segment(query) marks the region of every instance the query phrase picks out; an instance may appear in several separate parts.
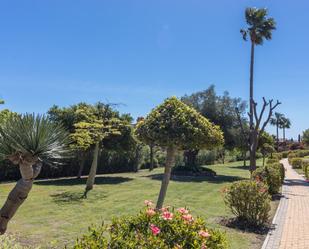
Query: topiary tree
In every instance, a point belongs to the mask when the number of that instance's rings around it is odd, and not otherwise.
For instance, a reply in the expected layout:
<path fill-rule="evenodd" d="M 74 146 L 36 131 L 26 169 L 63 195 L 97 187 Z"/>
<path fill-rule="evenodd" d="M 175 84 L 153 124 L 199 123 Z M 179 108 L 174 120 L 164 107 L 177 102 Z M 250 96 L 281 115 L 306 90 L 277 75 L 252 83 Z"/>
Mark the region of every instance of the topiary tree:
<path fill-rule="evenodd" d="M 203 148 L 209 149 L 221 145 L 224 141 L 222 132 L 219 127 L 214 125 L 195 110 L 182 102 L 175 97 L 172 97 L 165 100 L 164 103 L 155 108 L 145 119 L 137 123 L 135 131 L 137 138 L 148 145 L 154 142 L 157 145 L 166 148 L 167 153 L 165 169 L 157 204 L 158 209 L 162 208 L 170 178 L 171 173 L 171 169 L 174 164 L 176 151 L 179 150 Z"/>
<path fill-rule="evenodd" d="M 62 126 L 52 122 L 45 116 L 30 114 L 24 115 L 14 115 L 0 125 L 0 158 L 9 160 L 14 164 L 19 165 L 19 169 L 22 177 L 10 193 L 5 203 L 0 211 L 0 234 L 5 233 L 8 223 L 25 200 L 27 197 L 32 187 L 33 181 L 39 174 L 41 169 L 41 162 L 46 161 L 56 161 L 68 154 L 67 146 L 70 141 L 68 134 Z"/>

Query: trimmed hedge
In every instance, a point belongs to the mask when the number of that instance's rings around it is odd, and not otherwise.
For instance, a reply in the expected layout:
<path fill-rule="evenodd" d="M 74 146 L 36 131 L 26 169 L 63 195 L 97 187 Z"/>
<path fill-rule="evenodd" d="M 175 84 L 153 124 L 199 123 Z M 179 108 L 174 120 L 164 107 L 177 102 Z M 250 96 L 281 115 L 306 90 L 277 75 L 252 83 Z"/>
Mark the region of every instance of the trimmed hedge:
<path fill-rule="evenodd" d="M 302 168 L 304 173 L 307 180 L 309 180 L 309 161 L 307 160 L 303 160 L 302 164 Z"/>
<path fill-rule="evenodd" d="M 266 167 L 261 167 L 257 169 L 257 170 L 253 172 L 253 178 L 257 180 L 262 182 L 268 186 L 268 193 L 271 195 L 278 194 L 282 185 L 282 180 L 281 176 L 280 171 L 277 167 L 271 166 L 264 166 Z"/>
<path fill-rule="evenodd" d="M 293 168 L 302 168 L 302 160 L 303 162 L 302 158 L 296 157 L 294 159 L 293 157 L 290 161 L 290 165 L 291 164 Z"/>

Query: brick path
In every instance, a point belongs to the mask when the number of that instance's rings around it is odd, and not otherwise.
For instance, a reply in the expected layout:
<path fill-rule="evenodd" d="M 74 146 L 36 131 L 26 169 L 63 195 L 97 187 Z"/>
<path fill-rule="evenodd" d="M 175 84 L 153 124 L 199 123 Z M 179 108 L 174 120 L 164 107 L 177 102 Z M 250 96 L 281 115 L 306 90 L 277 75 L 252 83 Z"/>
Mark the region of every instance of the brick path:
<path fill-rule="evenodd" d="M 273 221 L 274 228 L 268 235 L 263 245 L 262 249 L 309 249 L 309 184 L 294 170 L 290 166 L 287 159 L 283 159 L 281 162 L 283 163 L 286 169 L 286 176 L 282 191 L 282 197 L 276 214 Z"/>

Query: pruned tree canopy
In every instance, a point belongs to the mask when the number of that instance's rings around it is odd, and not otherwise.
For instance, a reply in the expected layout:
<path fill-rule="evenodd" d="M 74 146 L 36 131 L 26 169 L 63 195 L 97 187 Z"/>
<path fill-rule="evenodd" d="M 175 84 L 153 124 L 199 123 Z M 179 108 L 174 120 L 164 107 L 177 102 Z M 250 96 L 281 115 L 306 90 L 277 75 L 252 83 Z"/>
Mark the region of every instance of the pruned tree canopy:
<path fill-rule="evenodd" d="M 221 145 L 224 141 L 222 132 L 219 127 L 213 124 L 195 110 L 184 103 L 175 97 L 172 97 L 165 100 L 164 103 L 155 108 L 148 116 L 137 124 L 135 132 L 138 139 L 147 144 L 155 143 L 157 145 L 164 147 L 174 146 L 179 149 L 212 148 Z"/>

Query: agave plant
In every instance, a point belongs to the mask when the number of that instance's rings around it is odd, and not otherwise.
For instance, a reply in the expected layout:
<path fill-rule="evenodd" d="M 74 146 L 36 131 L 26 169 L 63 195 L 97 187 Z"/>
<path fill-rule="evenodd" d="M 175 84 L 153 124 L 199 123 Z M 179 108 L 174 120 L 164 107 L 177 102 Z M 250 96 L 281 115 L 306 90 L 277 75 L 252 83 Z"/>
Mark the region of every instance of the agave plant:
<path fill-rule="evenodd" d="M 53 162 L 69 155 L 68 145 L 69 143 L 69 136 L 65 129 L 60 125 L 52 122 L 44 115 L 27 114 L 23 115 L 17 115 L 11 117 L 0 126 L 0 156 L 2 160 L 8 159 L 14 164 L 19 166 L 20 172 L 22 177 L 10 193 L 5 203 L 0 211 L 0 234 L 4 234 L 7 228 L 7 224 L 27 197 L 32 187 L 33 181 L 40 173 L 43 161 Z"/>

